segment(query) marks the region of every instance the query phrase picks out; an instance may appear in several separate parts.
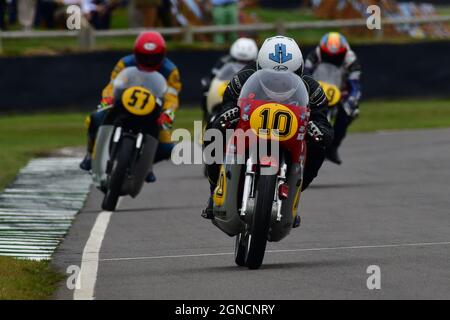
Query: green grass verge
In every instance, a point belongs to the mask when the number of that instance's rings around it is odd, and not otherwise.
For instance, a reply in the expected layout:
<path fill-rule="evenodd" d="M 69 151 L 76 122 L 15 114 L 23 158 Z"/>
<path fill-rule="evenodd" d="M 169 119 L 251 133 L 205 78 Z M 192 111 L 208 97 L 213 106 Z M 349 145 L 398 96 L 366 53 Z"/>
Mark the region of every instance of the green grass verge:
<path fill-rule="evenodd" d="M 18 169 L 24 166 L 29 160 L 37 155 L 46 153 L 53 149 L 68 146 L 82 145 L 84 142 L 84 115 L 80 113 L 46 113 L 34 115 L 0 115 L 0 191 L 16 174 Z"/>
<path fill-rule="evenodd" d="M 80 113 L 69 113 L 59 114 L 48 113 L 36 115 L 0 115 L 0 190 L 13 179 L 19 169 L 25 165 L 31 158 L 45 154 L 56 148 L 80 145 L 84 144 L 84 127 L 83 123 L 84 115 Z M 45 299 L 50 297 L 56 288 L 57 284 L 64 277 L 52 269 L 48 261 L 37 261 L 19 260 L 8 257 L 0 257 L 0 300 L 9 299 Z"/>
<path fill-rule="evenodd" d="M 377 101 L 363 102 L 361 106 L 361 117 L 355 121 L 350 128 L 350 132 L 369 132 L 381 130 L 423 129 L 434 128 L 443 128 L 450 127 L 450 99 L 444 99 L 440 100 L 409 100 L 392 101 L 388 102 L 384 101 Z"/>
<path fill-rule="evenodd" d="M 8 257 L 0 257 L 0 300 L 40 300 L 49 298 L 54 292 L 59 281 L 63 280 L 63 276 L 55 272 L 50 266 L 49 261 L 39 261 L 20 260 Z"/>

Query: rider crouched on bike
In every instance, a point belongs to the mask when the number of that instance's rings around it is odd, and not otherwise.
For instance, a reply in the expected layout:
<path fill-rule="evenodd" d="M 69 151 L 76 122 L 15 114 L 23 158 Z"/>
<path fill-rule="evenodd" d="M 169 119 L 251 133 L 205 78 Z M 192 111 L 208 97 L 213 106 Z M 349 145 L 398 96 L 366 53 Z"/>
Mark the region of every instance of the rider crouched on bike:
<path fill-rule="evenodd" d="M 216 77 L 217 74 L 223 66 L 229 63 L 241 63 L 245 65 L 252 61 L 256 60 L 258 53 L 258 48 L 256 42 L 252 39 L 243 37 L 238 39 L 234 42 L 230 48 L 229 54 L 222 56 L 216 63 L 209 74 L 201 79 L 202 90 L 203 94 L 202 103 L 202 109 L 206 115 L 207 111 L 206 103 L 208 91 L 212 80 Z"/>
<path fill-rule="evenodd" d="M 347 41 L 344 36 L 336 32 L 332 32 L 327 34 L 322 38 L 319 46 L 307 56 L 305 63 L 305 73 L 312 75 L 319 64 L 324 63 L 329 63 L 343 69 L 344 75 L 344 100 L 338 106 L 336 120 L 334 124 L 334 139 L 331 145 L 327 150 L 327 159 L 337 164 L 341 164 L 342 161 L 338 153 L 338 149 L 346 135 L 347 129 L 352 122 L 359 114 L 359 101 L 361 97 L 361 66 L 355 53 L 351 49 Z"/>
<path fill-rule="evenodd" d="M 249 63 L 239 72 L 235 75 L 225 91 L 223 107 L 218 116 L 213 118 L 207 125 L 206 129 L 212 128 L 221 130 L 228 129 L 234 129 L 240 118 L 240 110 L 237 104 L 242 87 L 249 77 L 259 69 L 264 69 L 287 70 L 296 73 L 304 82 L 309 94 L 310 120 L 308 126 L 308 144 L 303 183 L 302 190 L 305 190 L 316 176 L 325 158 L 325 148 L 329 146 L 333 139 L 333 130 L 327 118 L 327 111 L 328 101 L 319 83 L 310 76 L 302 74 L 304 65 L 302 53 L 298 45 L 293 39 L 282 36 L 277 36 L 266 39 L 259 52 L 257 61 Z M 220 164 L 207 165 L 207 171 L 211 193 L 207 207 L 202 213 L 203 218 L 213 219 L 213 207 L 212 194 L 216 187 L 220 169 Z M 294 227 L 298 227 L 300 222 L 299 216 L 295 220 Z"/>
<path fill-rule="evenodd" d="M 179 103 L 178 95 L 181 89 L 181 84 L 179 71 L 175 64 L 166 56 L 166 46 L 164 38 L 157 32 L 150 31 L 141 33 L 136 39 L 134 47 L 134 53 L 126 56 L 119 60 L 112 71 L 110 82 L 104 89 L 102 93 L 102 99 L 98 109 L 89 115 L 86 119 L 88 130 L 87 154 L 80 164 L 80 168 L 84 170 L 91 170 L 91 157 L 95 143 L 95 140 L 98 129 L 103 122 L 106 116 L 113 105 L 113 81 L 123 69 L 134 66 L 143 71 L 150 72 L 156 71 L 162 74 L 166 78 L 168 89 L 163 102 L 163 111 L 158 120 L 158 123 L 162 129 L 159 135 L 159 143 L 155 158 L 154 163 L 164 160 L 169 159 L 174 145 L 171 141 L 171 129 Z M 153 182 L 157 179 L 151 171 L 146 178 L 146 182 Z"/>

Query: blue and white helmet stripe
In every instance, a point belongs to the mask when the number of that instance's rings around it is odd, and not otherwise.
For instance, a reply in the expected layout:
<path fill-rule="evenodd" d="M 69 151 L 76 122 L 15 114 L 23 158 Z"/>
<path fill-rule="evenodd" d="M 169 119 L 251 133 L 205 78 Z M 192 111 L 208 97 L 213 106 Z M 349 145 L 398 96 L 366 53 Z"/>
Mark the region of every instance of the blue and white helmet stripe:
<path fill-rule="evenodd" d="M 261 48 L 258 55 L 258 66 L 266 70 L 266 68 L 278 70 L 288 70 L 294 72 L 303 67 L 303 56 L 299 47 L 295 41 L 291 38 L 283 36 L 278 36 L 266 39 Z"/>
<path fill-rule="evenodd" d="M 282 43 L 279 43 L 275 45 L 275 52 L 269 54 L 269 59 L 277 63 L 285 63 L 291 60 L 292 60 L 292 53 L 287 53 L 286 50 L 286 45 Z"/>

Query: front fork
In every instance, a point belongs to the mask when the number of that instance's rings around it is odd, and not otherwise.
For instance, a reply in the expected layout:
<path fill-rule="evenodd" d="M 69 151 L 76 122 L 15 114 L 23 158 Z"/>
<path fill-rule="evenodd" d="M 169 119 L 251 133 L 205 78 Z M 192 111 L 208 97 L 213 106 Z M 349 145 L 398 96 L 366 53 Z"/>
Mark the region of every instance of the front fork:
<path fill-rule="evenodd" d="M 254 208 L 255 204 L 255 179 L 256 175 L 254 163 L 252 157 L 248 157 L 246 164 L 246 168 L 244 184 L 242 201 L 241 205 L 240 214 L 241 218 L 245 219 L 246 216 L 253 213 Z M 287 165 L 283 157 L 280 165 L 277 178 L 276 189 L 274 193 L 273 205 L 272 212 L 276 212 L 276 221 L 281 221 L 282 217 L 281 211 L 282 207 L 282 201 L 284 200 L 288 190 L 283 190 L 283 186 L 286 186 L 286 181 Z"/>
<path fill-rule="evenodd" d="M 110 160 L 108 161 L 106 169 L 106 173 L 109 174 L 111 173 L 113 164 L 113 160 L 115 157 L 117 151 L 117 147 L 122 136 L 122 131 L 123 131 L 121 127 L 116 127 L 116 128 L 113 135 Z M 131 165 L 129 169 L 130 173 L 134 172 L 134 166 L 141 150 L 143 142 L 144 136 L 142 133 L 138 133 L 136 137 L 136 141 L 134 153 L 132 157 Z"/>
<path fill-rule="evenodd" d="M 283 201 L 282 197 L 287 198 L 287 190 L 282 190 L 283 186 L 286 186 L 286 181 L 287 165 L 285 161 L 283 160 L 280 167 L 279 174 L 277 178 L 277 185 L 276 183 L 277 189 L 276 187 L 274 198 L 274 202 L 276 202 L 276 213 L 277 211 L 276 219 L 278 222 L 281 221 L 282 217 L 281 211 L 282 207 L 282 201 Z"/>
<path fill-rule="evenodd" d="M 255 175 L 252 157 L 248 157 L 246 164 L 246 168 L 244 184 L 243 192 L 242 203 L 240 211 L 240 215 L 244 218 L 248 213 L 252 211 L 253 210 L 248 210 L 249 204 L 249 200 L 250 198 L 254 199 L 255 198 L 255 194 L 254 185 Z M 253 209 L 253 205 L 252 208 L 250 209 Z"/>
<path fill-rule="evenodd" d="M 114 158 L 117 151 L 118 142 L 119 142 L 122 135 L 122 128 L 120 127 L 116 127 L 114 132 L 113 135 L 112 143 L 111 148 L 109 160 L 108 160 L 106 168 L 106 174 L 110 174 L 112 170 Z"/>

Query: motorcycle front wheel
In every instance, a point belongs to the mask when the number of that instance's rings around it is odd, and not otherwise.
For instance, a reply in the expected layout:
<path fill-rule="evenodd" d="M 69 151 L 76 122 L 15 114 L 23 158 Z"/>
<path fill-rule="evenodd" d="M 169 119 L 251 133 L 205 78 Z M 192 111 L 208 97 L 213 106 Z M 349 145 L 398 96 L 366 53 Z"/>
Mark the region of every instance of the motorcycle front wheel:
<path fill-rule="evenodd" d="M 246 244 L 245 265 L 250 269 L 258 269 L 262 264 L 264 258 L 270 224 L 271 221 L 272 207 L 276 187 L 277 175 L 260 175 L 258 183 L 257 190 L 255 211 L 253 214 L 249 232 L 246 238 L 243 242 Z"/>
<path fill-rule="evenodd" d="M 132 139 L 128 138 L 124 138 L 120 141 L 120 145 L 115 157 L 112 161 L 113 161 L 113 165 L 110 176 L 108 186 L 102 205 L 102 209 L 108 211 L 115 211 L 116 209 L 118 200 L 121 194 L 122 187 L 126 177 L 127 171 L 130 165 L 131 160 L 135 143 Z"/>

